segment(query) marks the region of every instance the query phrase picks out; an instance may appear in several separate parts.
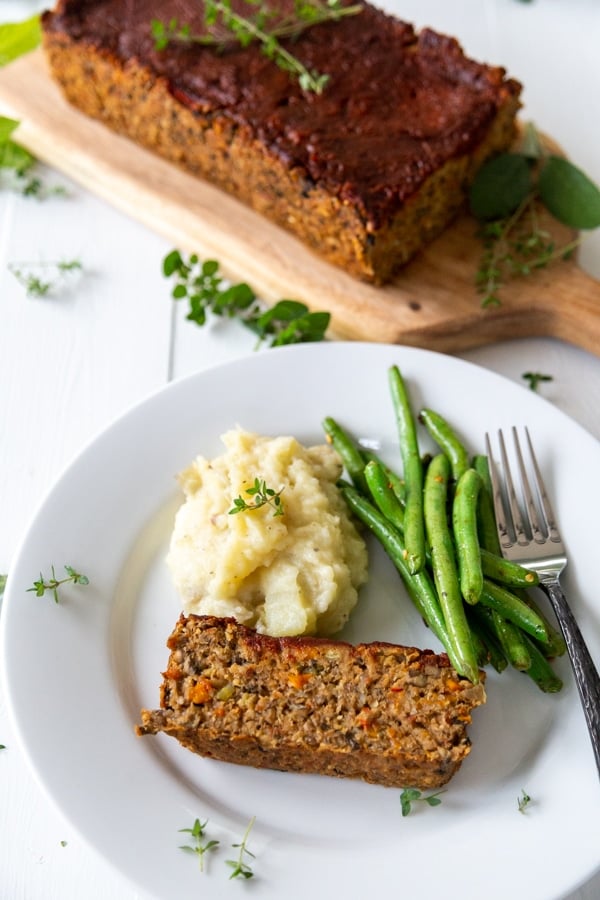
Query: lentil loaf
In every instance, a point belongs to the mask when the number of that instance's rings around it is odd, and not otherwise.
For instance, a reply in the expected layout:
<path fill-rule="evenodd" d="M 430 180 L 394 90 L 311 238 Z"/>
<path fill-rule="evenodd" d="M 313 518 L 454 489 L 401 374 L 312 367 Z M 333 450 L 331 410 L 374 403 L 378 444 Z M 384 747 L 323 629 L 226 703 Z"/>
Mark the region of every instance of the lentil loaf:
<path fill-rule="evenodd" d="M 446 784 L 471 750 L 467 730 L 473 709 L 486 701 L 483 680 L 476 685 L 457 675 L 445 655 L 381 642 L 357 645 L 321 638 L 272 638 L 237 623 L 234 619 L 182 614 L 167 643 L 171 652 L 160 693 L 160 710 L 142 710 L 138 736 L 164 733 L 177 739 L 184 747 L 203 756 L 261 768 L 349 777 L 387 786 L 433 788 Z"/>
<path fill-rule="evenodd" d="M 359 14 L 310 27 L 285 46 L 308 67 L 330 77 L 322 94 L 308 92 L 264 55 L 256 42 L 244 48 L 232 43 L 220 50 L 197 43 L 170 41 L 165 49 L 157 49 L 150 22 L 175 20 L 196 35 L 206 31 L 200 0 L 58 0 L 55 10 L 43 13 L 43 39 L 52 74 L 71 103 L 116 131 L 225 190 L 298 237 L 324 258 L 360 279 L 382 284 L 447 226 L 464 203 L 468 186 L 485 158 L 508 147 L 513 140 L 521 86 L 499 67 L 482 64 L 466 57 L 456 40 L 427 28 L 421 31 L 365 2 Z M 280 0 L 282 15 L 294 0 Z M 244 2 L 232 0 L 234 10 Z"/>

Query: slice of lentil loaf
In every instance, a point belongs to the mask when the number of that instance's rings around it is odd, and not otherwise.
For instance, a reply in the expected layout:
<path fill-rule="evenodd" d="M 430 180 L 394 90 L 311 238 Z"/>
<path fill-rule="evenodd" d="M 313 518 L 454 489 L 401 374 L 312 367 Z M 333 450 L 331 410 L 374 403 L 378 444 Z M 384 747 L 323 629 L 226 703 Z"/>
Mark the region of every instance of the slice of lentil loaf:
<path fill-rule="evenodd" d="M 445 655 L 381 642 L 353 646 L 345 642 L 314 638 L 274 638 L 259 634 L 229 618 L 182 615 L 167 642 L 171 652 L 160 693 L 161 710 L 142 710 L 138 736 L 164 732 L 201 756 L 264 768 L 358 778 L 368 782 L 397 787 L 436 788 L 448 782 L 471 749 L 467 731 L 473 708 L 485 703 L 484 683 L 474 684 L 456 674 Z"/>

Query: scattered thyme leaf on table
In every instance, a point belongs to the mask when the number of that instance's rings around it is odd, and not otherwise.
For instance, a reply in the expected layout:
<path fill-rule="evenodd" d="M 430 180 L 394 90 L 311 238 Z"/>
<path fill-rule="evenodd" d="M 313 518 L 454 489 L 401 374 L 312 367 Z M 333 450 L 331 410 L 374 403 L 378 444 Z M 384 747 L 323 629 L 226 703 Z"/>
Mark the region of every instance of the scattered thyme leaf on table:
<path fill-rule="evenodd" d="M 257 335 L 259 347 L 264 341 L 271 347 L 323 340 L 330 322 L 330 314 L 326 312 L 310 312 L 305 304 L 295 300 L 282 299 L 269 309 L 264 310 L 252 289 L 244 282 L 227 286 L 219 273 L 220 265 L 216 260 L 201 261 L 197 254 L 191 254 L 186 260 L 178 249 L 174 249 L 163 259 L 162 268 L 165 277 L 175 279 L 172 297 L 176 300 L 187 299 L 190 308 L 186 318 L 200 326 L 205 325 L 209 313 L 219 317 L 235 318 Z"/>
<path fill-rule="evenodd" d="M 538 387 L 541 382 L 548 382 L 553 381 L 553 376 L 537 372 L 526 372 L 521 376 L 524 380 L 528 381 L 530 389 L 537 392 Z"/>
<path fill-rule="evenodd" d="M 39 581 L 34 581 L 33 586 L 27 589 L 29 592 L 33 592 L 39 597 L 43 596 L 47 592 L 51 592 L 54 598 L 55 603 L 59 603 L 59 589 L 67 583 L 71 583 L 84 586 L 89 584 L 89 579 L 84 575 L 78 572 L 71 566 L 65 565 L 64 568 L 68 576 L 61 579 L 57 579 L 54 566 L 51 567 L 51 578 L 46 580 L 41 572 Z"/>
<path fill-rule="evenodd" d="M 542 206 L 559 222 L 575 230 L 591 230 L 600 226 L 600 189 L 579 169 L 569 161 L 546 150 L 534 126 L 530 122 L 525 129 L 520 151 L 503 153 L 484 164 L 477 174 L 469 193 L 469 208 L 479 223 L 483 250 L 475 283 L 482 296 L 482 307 L 501 305 L 500 293 L 502 286 L 512 278 L 526 276 L 556 260 L 568 258 L 581 242 L 579 236 L 557 248 L 551 235 L 540 225 L 539 211 Z"/>
<path fill-rule="evenodd" d="M 359 14 L 362 10 L 362 4 L 343 6 L 340 0 L 295 0 L 293 13 L 284 16 L 276 6 L 260 0 L 245 0 L 249 11 L 247 16 L 231 9 L 231 0 L 203 0 L 204 21 L 207 31 L 200 34 L 193 33 L 189 25 L 180 23 L 175 17 L 166 23 L 155 19 L 151 21 L 151 30 L 156 49 L 163 50 L 172 42 L 193 43 L 222 50 L 231 43 L 237 43 L 243 48 L 256 41 L 260 44 L 261 52 L 281 69 L 297 80 L 303 91 L 321 94 L 328 82 L 330 76 L 308 68 L 280 40 L 287 38 L 295 39 L 309 27 L 326 22 L 334 22 L 344 17 Z"/>
<path fill-rule="evenodd" d="M 274 510 L 273 516 L 282 516 L 284 513 L 284 508 L 281 499 L 281 495 L 283 488 L 277 492 L 273 489 L 268 487 L 265 481 L 256 477 L 252 486 L 246 489 L 244 493 L 253 499 L 249 504 L 241 495 L 233 500 L 234 506 L 229 510 L 229 514 L 236 514 L 245 511 L 257 509 L 269 504 Z"/>
<path fill-rule="evenodd" d="M 194 854 L 198 857 L 199 863 L 200 871 L 204 871 L 204 857 L 207 852 L 216 849 L 220 841 L 212 839 L 205 842 L 205 830 L 208 820 L 201 822 L 197 817 L 192 827 L 180 829 L 180 833 L 188 833 L 194 842 L 193 846 L 191 845 L 181 845 L 180 849 L 186 852 Z"/>
<path fill-rule="evenodd" d="M 518 810 L 519 812 L 524 813 L 529 805 L 532 801 L 532 799 L 522 788 L 521 795 L 517 798 Z"/>
<path fill-rule="evenodd" d="M 43 262 L 14 262 L 8 264 L 9 270 L 24 288 L 28 297 L 40 298 L 56 292 L 64 283 L 67 278 L 73 274 L 82 270 L 82 262 L 74 258 L 74 260 Z"/>
<path fill-rule="evenodd" d="M 401 808 L 403 817 L 408 816 L 411 812 L 413 802 L 423 802 L 432 807 L 440 805 L 442 802 L 439 796 L 446 791 L 442 790 L 432 794 L 424 795 L 420 790 L 412 788 L 405 788 L 400 795 Z"/>
<path fill-rule="evenodd" d="M 226 860 L 226 864 L 232 869 L 230 876 L 230 880 L 236 878 L 241 877 L 245 879 L 249 879 L 253 877 L 254 873 L 251 867 L 244 859 L 245 856 L 255 858 L 253 853 L 247 849 L 247 844 L 250 832 L 255 822 L 255 817 L 253 817 L 248 824 L 246 831 L 241 842 L 236 844 L 231 844 L 234 849 L 239 849 L 238 860 Z"/>

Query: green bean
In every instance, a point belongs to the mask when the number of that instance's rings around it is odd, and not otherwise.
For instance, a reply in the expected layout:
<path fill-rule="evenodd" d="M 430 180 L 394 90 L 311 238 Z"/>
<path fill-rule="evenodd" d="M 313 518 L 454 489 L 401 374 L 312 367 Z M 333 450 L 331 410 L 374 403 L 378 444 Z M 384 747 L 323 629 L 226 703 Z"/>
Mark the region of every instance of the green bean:
<path fill-rule="evenodd" d="M 473 457 L 472 465 L 481 477 L 483 486 L 478 499 L 478 525 L 480 544 L 483 548 L 500 556 L 501 550 L 497 529 L 495 513 L 493 503 L 493 496 L 487 456 L 479 454 Z"/>
<path fill-rule="evenodd" d="M 351 437 L 337 421 L 331 417 L 326 417 L 322 423 L 325 433 L 339 455 L 347 472 L 355 486 L 368 495 L 368 490 L 364 476 L 364 461 L 359 449 Z"/>
<path fill-rule="evenodd" d="M 549 620 L 531 595 L 525 591 L 515 590 L 516 595 L 534 610 L 544 623 L 548 634 L 548 642 L 540 644 L 541 651 L 547 658 L 551 658 L 564 655 L 567 649 L 563 635 Z"/>
<path fill-rule="evenodd" d="M 526 632 L 544 643 L 548 643 L 549 638 L 546 626 L 543 621 L 528 604 L 506 589 L 484 578 L 484 582 L 480 600 L 484 605 L 497 611 L 502 616 L 512 622 Z"/>
<path fill-rule="evenodd" d="M 520 671 L 525 671 L 529 669 L 531 665 L 531 656 L 529 652 L 525 641 L 524 636 L 519 628 L 511 622 L 504 618 L 495 610 L 491 610 L 495 630 L 498 637 L 504 653 L 511 666 Z"/>
<path fill-rule="evenodd" d="M 539 583 L 539 575 L 513 561 L 506 559 L 491 552 L 482 547 L 480 551 L 482 568 L 484 575 L 493 581 L 512 587 L 525 588 L 535 586 Z"/>
<path fill-rule="evenodd" d="M 457 482 L 463 473 L 469 466 L 469 462 L 467 450 L 447 421 L 439 414 L 430 409 L 425 408 L 420 411 L 419 416 L 433 440 L 449 459 L 451 464 L 453 480 Z"/>
<path fill-rule="evenodd" d="M 467 617 L 472 631 L 476 629 L 487 650 L 488 656 L 488 661 L 499 674 L 507 668 L 508 662 L 493 626 L 492 615 L 492 611 L 486 608 L 479 603 L 467 609 Z"/>
<path fill-rule="evenodd" d="M 389 381 L 399 438 L 400 450 L 403 463 L 403 473 L 406 492 L 404 532 L 409 568 L 413 574 L 421 570 L 425 562 L 425 541 L 423 511 L 423 471 L 419 451 L 415 424 L 405 383 L 397 366 L 392 366 L 389 371 Z"/>
<path fill-rule="evenodd" d="M 550 693 L 560 692 L 564 684 L 560 678 L 554 671 L 547 660 L 534 641 L 524 635 L 531 658 L 531 665 L 526 674 L 535 682 L 542 691 Z"/>
<path fill-rule="evenodd" d="M 454 555 L 454 549 L 447 519 L 447 497 L 450 466 L 448 458 L 443 454 L 438 454 L 432 459 L 427 472 L 424 491 L 424 512 L 426 532 L 431 554 L 433 574 L 449 637 L 454 647 L 455 655 L 462 661 L 462 669 L 472 681 L 478 681 L 477 661 L 461 595 Z"/>
<path fill-rule="evenodd" d="M 370 450 L 365 450 L 361 448 L 361 454 L 365 463 L 365 467 L 370 462 L 374 462 L 381 466 L 385 472 L 390 486 L 394 492 L 399 502 L 404 506 L 405 502 L 406 492 L 404 481 L 398 473 L 385 463 L 382 460 L 376 453 Z"/>
<path fill-rule="evenodd" d="M 452 664 L 458 673 L 468 676 L 462 669 L 462 660 L 455 655 L 447 630 L 435 589 L 426 570 L 412 575 L 407 565 L 405 547 L 400 534 L 373 505 L 353 487 L 349 485 L 341 485 L 341 491 L 350 509 L 369 529 L 380 542 L 397 569 L 418 612 L 445 648 Z"/>
<path fill-rule="evenodd" d="M 366 482 L 371 495 L 376 505 L 382 514 L 397 528 L 402 532 L 404 528 L 404 509 L 391 485 L 387 472 L 383 465 L 372 459 L 365 467 L 364 472 Z"/>
<path fill-rule="evenodd" d="M 482 484 L 479 474 L 472 468 L 467 468 L 459 478 L 452 505 L 452 522 L 458 562 L 459 580 L 462 595 L 466 602 L 472 605 L 478 602 L 483 585 L 482 564 L 477 529 L 477 507 L 478 495 Z"/>

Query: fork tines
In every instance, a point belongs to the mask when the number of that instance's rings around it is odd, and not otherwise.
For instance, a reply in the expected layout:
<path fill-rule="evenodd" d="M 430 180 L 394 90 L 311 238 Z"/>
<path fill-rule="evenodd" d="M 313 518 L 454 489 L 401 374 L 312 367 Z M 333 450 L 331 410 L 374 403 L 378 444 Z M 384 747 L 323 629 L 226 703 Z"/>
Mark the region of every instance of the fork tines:
<path fill-rule="evenodd" d="M 561 540 L 555 517 L 533 448 L 528 429 L 524 428 L 529 456 L 529 468 L 525 463 L 517 428 L 512 426 L 514 457 L 520 480 L 523 504 L 519 502 L 503 433 L 500 429 L 497 434 L 503 478 L 500 477 L 498 466 L 493 456 L 489 434 L 484 435 L 492 485 L 494 505 L 501 547 L 508 549 L 516 544 L 523 547 L 529 546 L 532 540 L 541 546 L 550 540 L 556 552 L 560 548 Z M 535 487 L 535 497 L 531 486 L 532 482 Z"/>

